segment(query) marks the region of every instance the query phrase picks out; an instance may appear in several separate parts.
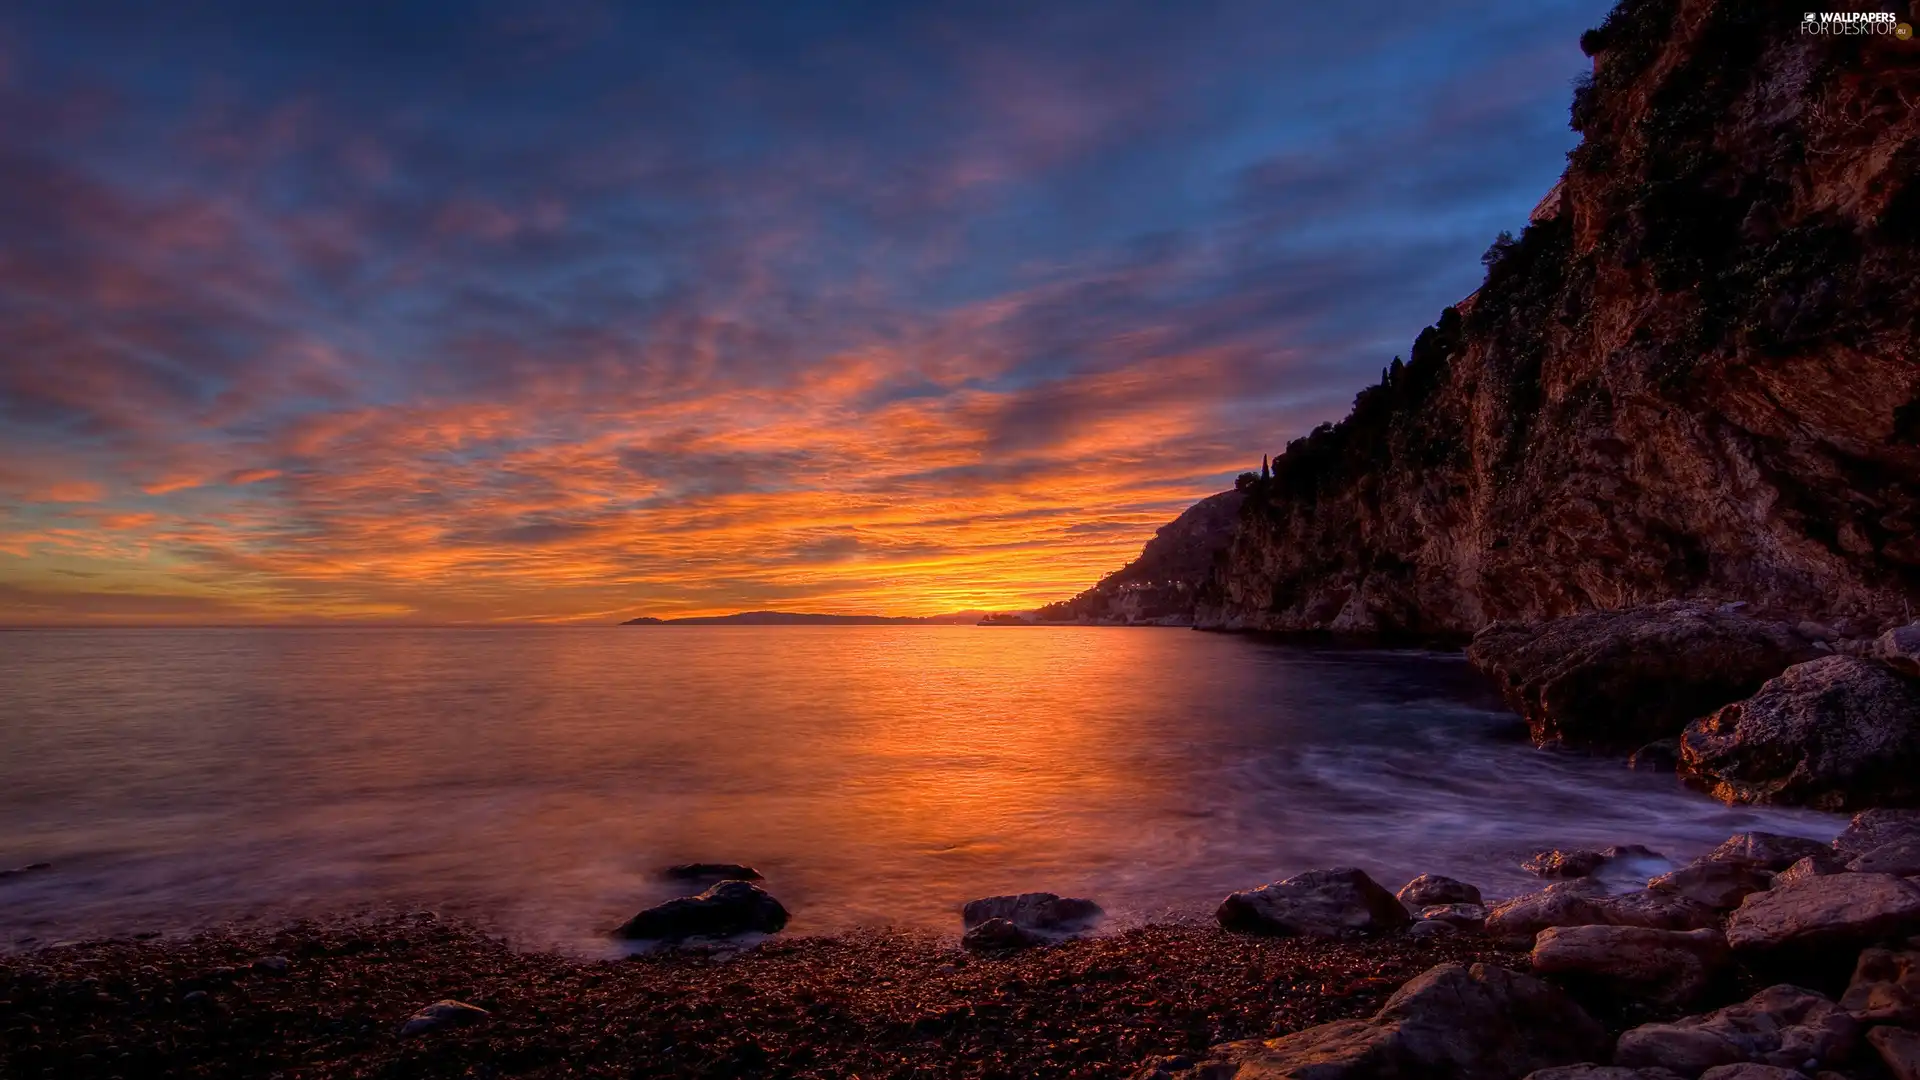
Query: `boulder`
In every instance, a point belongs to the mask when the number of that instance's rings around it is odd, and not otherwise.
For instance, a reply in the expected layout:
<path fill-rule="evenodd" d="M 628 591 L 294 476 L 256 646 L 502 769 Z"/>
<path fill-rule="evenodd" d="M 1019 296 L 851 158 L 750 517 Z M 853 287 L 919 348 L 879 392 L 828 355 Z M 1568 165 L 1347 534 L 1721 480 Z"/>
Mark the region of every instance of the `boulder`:
<path fill-rule="evenodd" d="M 1467 904 L 1477 905 L 1482 903 L 1482 895 L 1476 886 L 1450 878 L 1432 874 L 1422 874 L 1406 884 L 1396 895 L 1399 900 L 1411 910 L 1417 910 L 1444 905 Z"/>
<path fill-rule="evenodd" d="M 1775 985 L 1742 1002 L 1708 1014 L 1633 1028 L 1621 1035 L 1612 1059 L 1616 1064 L 1631 1067 L 1663 1066 L 1690 1077 L 1719 1066 L 1748 1062 L 1796 1069 L 1810 1062 L 1823 1065 L 1844 1059 L 1854 1046 L 1858 1027 L 1842 1007 L 1816 993 L 1790 985 Z"/>
<path fill-rule="evenodd" d="M 997 917 L 984 920 L 968 928 L 962 938 L 963 949 L 974 952 L 1010 951 L 1044 943 L 1044 939 L 1039 934 L 1022 927 L 1010 919 Z"/>
<path fill-rule="evenodd" d="M 1706 861 L 1741 862 L 1756 865 L 1771 872 L 1784 870 L 1806 856 L 1831 854 L 1830 844 L 1801 837 L 1763 832 L 1748 832 L 1734 835 L 1703 857 Z"/>
<path fill-rule="evenodd" d="M 1371 1019 L 1333 1022 L 1269 1040 L 1249 1040 L 1215 1046 L 1204 1060 L 1150 1074 L 1184 1080 L 1276 1080 L 1287 1077 L 1317 1080 L 1379 1080 L 1390 1077 L 1472 1080 L 1522 1077 L 1544 1068 L 1605 1057 L 1608 1040 L 1605 1031 L 1565 994 L 1541 980 L 1488 965 L 1445 964 L 1430 970 L 1401 987 Z"/>
<path fill-rule="evenodd" d="M 1902 675 L 1881 662 L 1836 655 L 1796 665 L 1768 682 L 1750 698 L 1722 708 L 1690 724 L 1682 740 L 1682 771 L 1726 802 L 1797 804 L 1838 811 L 1866 805 L 1898 805 L 1920 801 L 1920 680 Z"/>
<path fill-rule="evenodd" d="M 1798 1070 L 1778 1066 L 1753 1063 L 1742 1063 L 1715 1067 L 1702 1074 L 1700 1080 L 1806 1080 L 1805 1074 Z"/>
<path fill-rule="evenodd" d="M 1607 861 L 1607 856 L 1598 851 L 1586 850 L 1573 850 L 1567 851 L 1552 849 L 1536 852 L 1521 864 L 1523 869 L 1542 877 L 1569 878 L 1587 877 Z"/>
<path fill-rule="evenodd" d="M 487 1010 L 455 1000 L 443 999 L 425 1007 L 414 1013 L 401 1027 L 399 1033 L 401 1037 L 409 1038 L 446 1028 L 465 1026 L 485 1020 L 490 1014 Z"/>
<path fill-rule="evenodd" d="M 1890 629 L 1879 636 L 1873 643 L 1871 655 L 1896 666 L 1920 668 L 1920 621 L 1909 625 Z"/>
<path fill-rule="evenodd" d="M 716 882 L 726 880 L 759 881 L 763 876 L 752 867 L 743 864 L 721 863 L 687 863 L 667 867 L 660 874 L 667 879 Z"/>
<path fill-rule="evenodd" d="M 1890 874 L 1905 877 L 1920 875 L 1920 837 L 1894 841 L 1878 846 L 1855 858 L 1847 864 L 1847 869 L 1854 872 Z"/>
<path fill-rule="evenodd" d="M 1724 911 L 1737 907 L 1748 894 L 1769 888 L 1772 875 L 1755 864 L 1703 858 L 1649 881 L 1648 889 L 1682 897 L 1715 910 Z"/>
<path fill-rule="evenodd" d="M 1849 860 L 1881 846 L 1905 839 L 1920 839 L 1920 809 L 1875 808 L 1862 811 L 1853 815 L 1848 826 L 1833 842 L 1833 849 L 1844 859 Z"/>
<path fill-rule="evenodd" d="M 779 901 L 759 887 L 745 881 L 727 880 L 714 885 L 697 896 L 677 898 L 642 911 L 616 930 L 615 936 L 626 939 L 676 941 L 694 937 L 721 937 L 750 932 L 774 933 L 786 925 L 790 915 Z"/>
<path fill-rule="evenodd" d="M 1901 878 L 1880 874 L 1848 873 L 1808 878 L 1748 896 L 1728 920 L 1727 937 L 1735 950 L 1811 949 L 1857 947 L 1920 930 L 1920 889 Z"/>
<path fill-rule="evenodd" d="M 1405 932 L 1409 937 L 1417 939 L 1430 939 L 1455 936 L 1463 932 L 1462 927 L 1453 923 L 1430 919 L 1419 919 L 1410 925 Z"/>
<path fill-rule="evenodd" d="M 1894 1080 L 1920 1080 L 1920 1033 L 1896 1027 L 1878 1027 L 1868 1033 L 1867 1039 Z"/>
<path fill-rule="evenodd" d="M 1719 920 L 1714 910 L 1682 896 L 1650 889 L 1608 896 L 1596 900 L 1610 924 L 1664 930 L 1692 930 L 1716 926 Z"/>
<path fill-rule="evenodd" d="M 1574 983 L 1650 999 L 1666 1005 L 1683 1005 L 1698 998 L 1726 966 L 1730 953 L 1722 933 L 1713 929 L 1674 931 L 1627 926 L 1588 925 L 1572 927 L 1551 927 L 1539 933 L 1530 957 L 1536 974 L 1562 976 Z"/>
<path fill-rule="evenodd" d="M 1920 952 L 1872 948 L 1862 952 L 1849 985 L 1840 1003 L 1855 1019 L 1864 1023 L 1889 1023 L 1912 1027 L 1920 1026 Z"/>
<path fill-rule="evenodd" d="M 1802 858 L 1784 870 L 1775 875 L 1769 887 L 1776 888 L 1812 877 L 1829 875 L 1845 872 L 1847 868 L 1838 855 L 1829 850 Z"/>
<path fill-rule="evenodd" d="M 1527 720 L 1536 742 L 1624 749 L 1679 735 L 1689 722 L 1725 704 L 1745 698 L 1788 667 L 1819 655 L 1812 644 L 1784 623 L 1761 620 L 1699 604 L 1671 603 L 1648 608 L 1584 613 L 1537 624 L 1495 622 L 1478 633 L 1467 650 L 1468 659 L 1497 682 L 1509 704 Z"/>
<path fill-rule="evenodd" d="M 1637 771 L 1663 773 L 1674 773 L 1678 769 L 1680 738 L 1675 736 L 1645 744 L 1628 755 L 1627 763 L 1629 768 Z"/>
<path fill-rule="evenodd" d="M 1483 928 L 1488 915 L 1487 909 L 1479 903 L 1457 903 L 1426 907 L 1421 910 L 1418 917 L 1420 921 L 1445 924 L 1460 930 L 1478 932 Z"/>
<path fill-rule="evenodd" d="M 1074 932 L 1088 928 L 1105 915 L 1103 909 L 1090 899 L 1066 898 L 1048 892 L 1033 892 L 976 899 L 966 904 L 962 912 L 963 925 L 971 929 L 993 919 L 1004 919 L 1026 930 L 1055 934 Z"/>
<path fill-rule="evenodd" d="M 1555 1067 L 1537 1071 L 1528 1075 L 1524 1080 L 1687 1080 L 1678 1074 L 1662 1068 L 1650 1068 L 1636 1069 L 1617 1066 L 1605 1066 L 1587 1063 L 1576 1065 Z"/>
<path fill-rule="evenodd" d="M 1280 935 L 1299 935 L 1330 938 L 1382 933 L 1397 929 L 1412 921 L 1410 915 L 1397 899 L 1363 872 L 1350 866 L 1311 871 L 1271 884 L 1231 894 L 1222 902 L 1216 913 L 1219 924 L 1228 929 Z"/>
<path fill-rule="evenodd" d="M 1604 887 L 1583 878 L 1572 881 L 1559 882 L 1544 889 L 1499 903 L 1489 910 L 1483 931 L 1490 936 L 1505 938 L 1530 938 L 1548 927 L 1606 924 L 1611 921 L 1600 901 L 1606 896 Z"/>

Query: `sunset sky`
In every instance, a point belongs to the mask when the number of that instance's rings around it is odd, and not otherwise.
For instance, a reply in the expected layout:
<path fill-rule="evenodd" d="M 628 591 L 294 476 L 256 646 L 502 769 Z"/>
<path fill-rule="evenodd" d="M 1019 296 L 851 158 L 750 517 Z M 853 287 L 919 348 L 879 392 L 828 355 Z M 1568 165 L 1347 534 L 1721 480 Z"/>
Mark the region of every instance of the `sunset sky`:
<path fill-rule="evenodd" d="M 763 608 L 912 615 L 1026 607 L 1070 595 L 1127 561 L 1159 525 L 1349 403 L 1442 307 L 1476 288 L 1491 237 L 1518 227 L 1564 166 L 1570 81 L 1587 66 L 1576 39 L 1611 7 L 1601 0 L 927 4 L 301 3 L 24 1 L 0 7 L 0 622 L 600 621 Z"/>

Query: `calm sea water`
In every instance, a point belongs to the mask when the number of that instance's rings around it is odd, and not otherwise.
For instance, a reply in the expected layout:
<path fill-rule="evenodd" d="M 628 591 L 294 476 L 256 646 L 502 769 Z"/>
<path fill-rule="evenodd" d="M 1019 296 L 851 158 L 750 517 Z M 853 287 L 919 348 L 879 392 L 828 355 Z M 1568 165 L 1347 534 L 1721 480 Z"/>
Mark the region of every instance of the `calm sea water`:
<path fill-rule="evenodd" d="M 1457 655 L 1319 650 L 1172 629 L 918 627 L 22 631 L 0 634 L 0 867 L 47 860 L 53 869 L 0 881 L 0 947 L 88 936 L 418 906 L 475 919 L 525 945 L 604 952 L 604 930 L 674 891 L 655 871 L 677 861 L 749 861 L 794 913 L 794 933 L 891 923 L 956 931 L 962 902 L 997 892 L 1040 889 L 1092 896 L 1126 920 L 1206 917 L 1223 893 L 1323 865 L 1358 864 L 1393 889 L 1423 870 L 1461 876 L 1500 894 L 1536 885 L 1514 863 L 1535 846 L 1639 843 L 1685 858 L 1744 828 L 1832 837 L 1842 822 L 1819 814 L 1727 809 L 1660 776 L 1632 773 L 1617 762 L 1536 751 L 1511 736 L 1512 723 Z"/>

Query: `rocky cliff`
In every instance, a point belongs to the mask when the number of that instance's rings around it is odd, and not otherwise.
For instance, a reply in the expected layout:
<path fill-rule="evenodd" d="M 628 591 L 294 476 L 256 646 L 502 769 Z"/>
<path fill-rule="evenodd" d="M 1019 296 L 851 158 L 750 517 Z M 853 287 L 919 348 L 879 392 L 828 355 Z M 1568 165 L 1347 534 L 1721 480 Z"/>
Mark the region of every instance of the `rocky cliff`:
<path fill-rule="evenodd" d="M 1139 557 L 1072 599 L 1043 607 L 1034 614 L 1042 622 L 1149 623 L 1190 624 L 1200 589 L 1212 578 L 1218 557 L 1234 534 L 1245 498 L 1241 491 L 1226 491 L 1201 500 L 1156 532 Z"/>
<path fill-rule="evenodd" d="M 1920 583 L 1920 122 L 1920 39 L 1802 34 L 1800 6 L 1751 0 L 1626 0 L 1582 41 L 1595 66 L 1573 96 L 1572 125 L 1584 134 L 1559 185 L 1518 239 L 1494 245 L 1484 286 L 1429 327 L 1345 418 L 1287 446 L 1271 479 L 1249 490 L 1223 558 L 1197 596 L 1196 623 L 1213 628 L 1468 633 L 1498 618 L 1531 619 L 1689 597 L 1747 601 L 1754 611 L 1813 616 L 1856 634 L 1905 620 Z M 1114 604 L 1106 581 L 1069 605 Z"/>

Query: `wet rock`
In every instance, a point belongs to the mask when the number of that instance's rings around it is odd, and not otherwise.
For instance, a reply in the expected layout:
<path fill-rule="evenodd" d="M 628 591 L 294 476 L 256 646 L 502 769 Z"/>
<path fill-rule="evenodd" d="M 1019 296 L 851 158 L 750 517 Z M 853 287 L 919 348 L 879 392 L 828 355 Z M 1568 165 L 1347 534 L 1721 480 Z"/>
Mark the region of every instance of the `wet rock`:
<path fill-rule="evenodd" d="M 1650 889 L 1603 897 L 1596 901 L 1611 924 L 1662 930 L 1692 930 L 1716 926 L 1719 920 L 1714 910 L 1682 896 Z"/>
<path fill-rule="evenodd" d="M 743 864 L 723 863 L 687 863 L 667 867 L 661 873 L 666 879 L 715 882 L 727 880 L 758 881 L 763 877 L 755 868 Z"/>
<path fill-rule="evenodd" d="M 1203 1061 L 1163 1074 L 1188 1080 L 1264 1079 L 1308 1076 L 1316 1080 L 1376 1080 L 1387 1077 L 1471 1078 L 1521 1077 L 1543 1068 L 1603 1057 L 1608 1043 L 1604 1030 L 1563 993 L 1541 980 L 1488 965 L 1445 964 L 1429 970 L 1397 991 L 1373 1018 L 1325 1024 L 1271 1040 L 1252 1040 L 1215 1046 Z"/>
<path fill-rule="evenodd" d="M 1789 668 L 1748 699 L 1724 707 L 1688 726 L 1682 742 L 1682 770 L 1726 802 L 1801 804 L 1835 811 L 1866 805 L 1900 805 L 1920 801 L 1920 680 L 1898 674 L 1884 663 L 1843 656 L 1829 656 Z"/>
<path fill-rule="evenodd" d="M 1645 772 L 1672 773 L 1677 771 L 1679 760 L 1680 740 L 1677 736 L 1647 743 L 1632 752 L 1627 759 L 1628 768 Z"/>
<path fill-rule="evenodd" d="M 1565 878 L 1579 878 L 1589 876 L 1608 860 L 1602 852 L 1587 850 L 1575 850 L 1567 851 L 1550 849 L 1537 852 L 1521 864 L 1523 869 L 1542 877 Z"/>
<path fill-rule="evenodd" d="M 1430 939 L 1457 935 L 1463 932 L 1462 927 L 1453 923 L 1435 919 L 1422 918 L 1411 924 L 1406 931 L 1408 936 L 1418 939 Z"/>
<path fill-rule="evenodd" d="M 1803 879 L 1774 889 L 1749 895 L 1728 921 L 1728 942 L 1737 950 L 1813 949 L 1855 947 L 1920 930 L 1920 889 L 1900 878 L 1879 874 L 1849 873 Z"/>
<path fill-rule="evenodd" d="M 1844 859 L 1849 860 L 1884 845 L 1907 839 L 1920 839 L 1920 809 L 1875 808 L 1861 811 L 1853 815 L 1848 826 L 1833 842 L 1833 849 Z"/>
<path fill-rule="evenodd" d="M 1673 1005 L 1683 1005 L 1698 998 L 1726 966 L 1730 953 L 1723 935 L 1715 929 L 1673 931 L 1627 926 L 1551 927 L 1539 933 L 1530 957 L 1537 974 L 1569 977 L 1576 982 Z"/>
<path fill-rule="evenodd" d="M 1456 903 L 1425 907 L 1419 913 L 1419 921 L 1445 924 L 1464 931 L 1477 932 L 1483 928 L 1488 915 L 1487 909 L 1479 903 Z"/>
<path fill-rule="evenodd" d="M 53 864 L 46 862 L 36 862 L 16 868 L 6 869 L 0 869 L 0 880 L 8 879 L 51 869 Z"/>
<path fill-rule="evenodd" d="M 1496 905 L 1489 910 L 1484 930 L 1490 936 L 1505 938 L 1530 938 L 1548 927 L 1606 924 L 1611 921 L 1600 901 L 1605 895 L 1605 887 L 1584 879 L 1555 883 L 1537 892 L 1514 898 Z"/>
<path fill-rule="evenodd" d="M 962 946 L 969 951 L 980 952 L 1010 951 L 1041 944 L 1046 940 L 1038 934 L 1022 927 L 1010 919 L 1001 917 L 986 919 L 970 927 L 962 937 Z"/>
<path fill-rule="evenodd" d="M 1480 630 L 1467 650 L 1469 661 L 1495 679 L 1511 706 L 1527 720 L 1536 742 L 1623 749 L 1679 735 L 1691 720 L 1746 697 L 1793 664 L 1812 659 L 1818 653 L 1787 624 L 1685 605 L 1660 605 L 1652 608 L 1586 613 L 1534 624 L 1499 622 Z"/>
<path fill-rule="evenodd" d="M 638 940 L 676 941 L 694 937 L 722 937 L 751 932 L 774 933 L 786 925 L 790 915 L 779 901 L 759 887 L 745 881 L 729 880 L 718 883 L 697 896 L 677 898 L 640 912 L 614 932 L 617 937 Z"/>
<path fill-rule="evenodd" d="M 1920 1080 L 1920 1033 L 1896 1027 L 1877 1027 L 1868 1033 L 1867 1040 L 1894 1080 Z"/>
<path fill-rule="evenodd" d="M 1770 1065 L 1751 1063 L 1716 1066 L 1702 1074 L 1700 1080 L 1805 1080 L 1805 1074 L 1799 1070 Z"/>
<path fill-rule="evenodd" d="M 1524 1080 L 1686 1080 L 1678 1074 L 1662 1068 L 1645 1068 L 1639 1069 L 1583 1063 L 1578 1065 L 1556 1067 L 1537 1071 L 1528 1075 Z"/>
<path fill-rule="evenodd" d="M 1891 629 L 1883 633 L 1874 642 L 1871 652 L 1872 656 L 1898 666 L 1920 668 L 1920 621 L 1912 624 Z"/>
<path fill-rule="evenodd" d="M 1272 884 L 1228 895 L 1215 913 L 1224 928 L 1262 933 L 1336 938 L 1360 934 L 1379 934 L 1405 926 L 1412 918 L 1398 900 L 1363 872 L 1353 867 L 1310 871 Z"/>
<path fill-rule="evenodd" d="M 995 919 L 1007 920 L 1024 929 L 1054 933 L 1064 933 L 1087 929 L 1104 915 L 1103 909 L 1090 899 L 1064 898 L 1052 893 L 1034 892 L 984 898 L 969 902 L 962 908 L 963 925 L 972 928 Z"/>
<path fill-rule="evenodd" d="M 1831 854 L 1831 845 L 1802 837 L 1762 832 L 1748 832 L 1734 835 L 1703 857 L 1705 861 L 1740 862 L 1756 865 L 1770 871 L 1783 871 L 1803 857 Z"/>
<path fill-rule="evenodd" d="M 1774 876 L 1769 888 L 1776 888 L 1812 877 L 1823 876 L 1845 872 L 1847 867 L 1836 854 L 1830 850 L 1806 856 Z"/>
<path fill-rule="evenodd" d="M 1817 1066 L 1844 1060 L 1857 1040 L 1857 1025 L 1842 1007 L 1816 993 L 1790 985 L 1779 985 L 1763 990 L 1746 1001 L 1704 1015 L 1633 1028 L 1621 1035 L 1613 1057 L 1616 1064 L 1632 1067 L 1661 1066 L 1692 1077 L 1723 1064 L 1755 1063 L 1796 1069 L 1811 1062 Z"/>
<path fill-rule="evenodd" d="M 1479 889 L 1473 885 L 1440 875 L 1422 874 L 1406 884 L 1396 895 L 1398 899 L 1410 909 L 1418 911 L 1427 908 L 1445 905 L 1466 904 L 1479 905 L 1483 900 Z"/>
<path fill-rule="evenodd" d="M 1755 864 L 1702 858 L 1669 873 L 1652 879 L 1648 885 L 1649 889 L 1682 897 L 1712 909 L 1723 911 L 1738 907 L 1746 895 L 1769 888 L 1772 875 Z"/>
<path fill-rule="evenodd" d="M 490 1015 L 487 1010 L 452 999 L 444 999 L 427 1006 L 414 1013 L 403 1025 L 399 1031 L 400 1037 L 414 1037 L 441 1029 L 471 1025 L 487 1019 Z"/>
<path fill-rule="evenodd" d="M 1667 857 L 1641 844 L 1627 844 L 1625 845 L 1613 845 L 1600 852 L 1608 862 L 1663 861 Z"/>
<path fill-rule="evenodd" d="M 1855 1019 L 1864 1023 L 1889 1023 L 1912 1027 L 1920 1025 L 1920 952 L 1872 948 L 1862 952 L 1849 985 L 1840 1003 Z"/>
<path fill-rule="evenodd" d="M 291 964 L 287 957 L 279 955 L 271 955 L 255 959 L 250 966 L 256 972 L 271 975 L 284 975 L 290 970 Z"/>
<path fill-rule="evenodd" d="M 1867 873 L 1881 873 L 1907 877 L 1920 875 L 1920 838 L 1909 838 L 1881 845 L 1857 857 L 1847 864 L 1848 871 Z"/>

